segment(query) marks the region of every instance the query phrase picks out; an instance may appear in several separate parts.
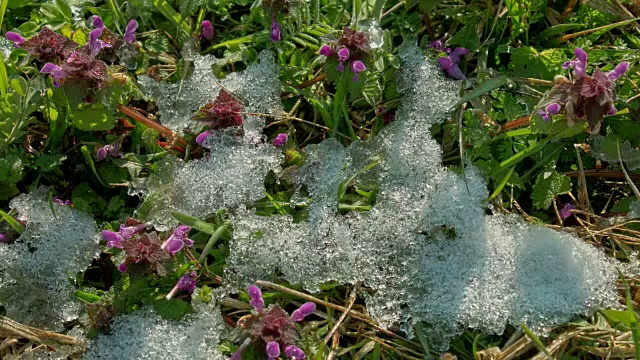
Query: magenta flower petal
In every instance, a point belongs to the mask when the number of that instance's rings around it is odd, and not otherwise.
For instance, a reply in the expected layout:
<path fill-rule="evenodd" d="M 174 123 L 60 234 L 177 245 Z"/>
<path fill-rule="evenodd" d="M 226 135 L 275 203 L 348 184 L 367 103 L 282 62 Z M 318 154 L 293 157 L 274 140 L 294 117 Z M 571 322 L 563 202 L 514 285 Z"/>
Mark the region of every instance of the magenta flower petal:
<path fill-rule="evenodd" d="M 445 48 L 443 42 L 439 40 L 437 40 L 432 42 L 431 42 L 429 46 L 427 47 L 430 47 L 436 50 L 443 52 L 445 51 Z"/>
<path fill-rule="evenodd" d="M 448 57 L 454 65 L 455 64 L 459 64 L 460 62 L 460 56 L 467 54 L 469 51 L 468 49 L 460 47 L 458 47 L 453 50 L 448 56 Z"/>
<path fill-rule="evenodd" d="M 210 131 L 208 130 L 201 133 L 197 136 L 195 140 L 198 145 L 202 145 L 206 140 L 210 134 Z"/>
<path fill-rule="evenodd" d="M 330 46 L 326 45 L 325 45 L 323 46 L 322 46 L 319 52 L 321 56 L 322 55 L 328 57 L 331 55 L 332 55 L 333 52 Z"/>
<path fill-rule="evenodd" d="M 274 42 L 280 41 L 282 38 L 281 32 L 281 28 L 279 24 L 275 15 L 274 15 L 272 19 L 271 30 L 270 39 Z"/>
<path fill-rule="evenodd" d="M 340 72 L 344 72 L 344 65 L 341 61 L 340 63 L 338 63 L 336 70 Z"/>
<path fill-rule="evenodd" d="M 281 133 L 277 135 L 273 142 L 273 145 L 277 147 L 281 147 L 285 145 L 287 143 L 288 139 L 288 138 L 287 134 L 283 133 Z"/>
<path fill-rule="evenodd" d="M 345 47 L 344 47 L 337 52 L 339 62 L 342 63 L 343 63 L 348 60 L 350 55 L 349 50 Z"/>
<path fill-rule="evenodd" d="M 305 355 L 303 351 L 299 348 L 294 345 L 290 345 L 286 347 L 285 348 L 285 355 L 291 359 L 297 359 L 295 360 L 304 359 Z"/>
<path fill-rule="evenodd" d="M 294 311 L 290 318 L 291 321 L 296 322 L 302 321 L 306 316 L 311 315 L 315 311 L 316 307 L 315 303 L 311 302 L 307 302 Z"/>
<path fill-rule="evenodd" d="M 161 247 L 163 249 L 170 253 L 173 256 L 178 252 L 184 247 L 184 241 L 173 236 L 172 236 L 164 242 Z"/>
<path fill-rule="evenodd" d="M 18 34 L 14 32 L 8 31 L 5 35 L 8 40 L 13 42 L 14 43 L 14 47 L 18 47 L 18 45 L 22 44 L 26 39 Z"/>
<path fill-rule="evenodd" d="M 132 43 L 132 42 L 136 41 L 136 33 L 138 26 L 138 24 L 136 20 L 132 19 L 128 24 L 126 28 L 125 32 L 123 36 L 123 40 L 127 43 Z"/>
<path fill-rule="evenodd" d="M 608 73 L 607 76 L 611 81 L 616 81 L 629 70 L 629 63 L 627 62 L 622 62 L 616 66 L 616 68 Z"/>
<path fill-rule="evenodd" d="M 559 211 L 560 216 L 563 220 L 571 216 L 572 215 L 571 210 L 574 210 L 575 208 L 572 204 L 568 203 Z"/>
<path fill-rule="evenodd" d="M 51 63 L 47 63 L 41 68 L 40 72 L 44 74 L 49 74 L 53 73 L 57 71 L 61 71 L 62 69 L 61 67 L 55 64 Z"/>
<path fill-rule="evenodd" d="M 123 225 L 120 226 L 120 230 L 119 232 L 123 239 L 127 239 L 131 237 L 132 235 L 145 229 L 147 225 L 143 224 L 138 225 L 126 227 Z"/>
<path fill-rule="evenodd" d="M 586 74 L 587 61 L 588 57 L 587 54 L 584 50 L 580 48 L 575 48 L 574 52 L 576 59 L 573 63 L 574 70 L 577 77 L 580 78 L 585 76 Z"/>
<path fill-rule="evenodd" d="M 253 306 L 255 310 L 259 313 L 262 313 L 264 306 L 264 301 L 260 290 L 257 286 L 253 285 L 252 285 L 248 287 L 248 295 L 250 299 L 249 304 Z"/>
<path fill-rule="evenodd" d="M 180 278 L 174 287 L 166 297 L 167 300 L 170 300 L 177 292 L 182 291 L 187 292 L 190 296 L 195 291 L 197 274 L 195 272 L 191 271 Z"/>
<path fill-rule="evenodd" d="M 100 148 L 99 148 L 96 153 L 96 157 L 97 161 L 101 161 L 105 159 L 109 151 L 108 146 L 104 146 Z"/>
<path fill-rule="evenodd" d="M 615 114 L 617 113 L 617 109 L 613 106 L 611 106 L 607 112 L 607 116 L 608 115 L 610 116 Z"/>
<path fill-rule="evenodd" d="M 100 16 L 96 15 L 95 14 L 92 18 L 92 23 L 95 29 L 101 29 L 105 28 L 104 23 Z"/>
<path fill-rule="evenodd" d="M 118 270 L 121 272 L 126 272 L 127 268 L 126 262 L 125 264 L 124 262 L 122 263 L 118 266 Z"/>
<path fill-rule="evenodd" d="M 454 64 L 454 65 L 446 69 L 445 70 L 450 77 L 457 80 L 461 80 L 466 78 L 466 77 L 457 64 Z"/>
<path fill-rule="evenodd" d="M 125 239 L 118 233 L 108 230 L 103 230 L 101 234 L 103 239 L 108 242 L 107 243 L 107 247 L 109 248 L 113 248 L 113 247 L 117 248 L 122 249 L 124 248 L 123 243 Z"/>
<path fill-rule="evenodd" d="M 9 236 L 3 233 L 0 233 L 0 243 L 7 243 L 11 240 Z"/>
<path fill-rule="evenodd" d="M 201 32 L 200 37 L 203 38 L 203 37 L 207 39 L 208 40 L 212 40 L 214 35 L 214 30 L 213 26 L 209 20 L 203 20 L 201 24 Z"/>
<path fill-rule="evenodd" d="M 271 341 L 266 344 L 266 353 L 270 360 L 271 359 L 277 359 L 280 355 L 280 348 L 279 344 L 275 341 Z"/>
<path fill-rule="evenodd" d="M 548 105 L 547 105 L 545 109 L 546 112 L 551 115 L 554 115 L 560 112 L 561 107 L 560 106 L 558 103 L 552 103 Z"/>

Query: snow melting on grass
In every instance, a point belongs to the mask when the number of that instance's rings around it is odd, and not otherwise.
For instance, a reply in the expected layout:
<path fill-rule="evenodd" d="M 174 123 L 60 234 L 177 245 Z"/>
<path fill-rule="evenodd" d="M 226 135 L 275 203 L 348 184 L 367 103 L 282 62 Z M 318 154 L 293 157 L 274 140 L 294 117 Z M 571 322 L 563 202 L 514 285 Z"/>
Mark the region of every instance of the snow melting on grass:
<path fill-rule="evenodd" d="M 529 224 L 516 217 L 486 214 L 482 203 L 488 195 L 485 183 L 474 167 L 468 166 L 465 172 L 459 175 L 442 167 L 440 147 L 429 131 L 430 126 L 446 119 L 450 108 L 458 99 L 459 83 L 444 79 L 436 64 L 414 49 L 404 50 L 404 70 L 397 87 L 404 93 L 403 103 L 396 116 L 397 120 L 370 141 L 353 143 L 346 149 L 333 139 L 308 147 L 308 160 L 298 171 L 299 182 L 307 186 L 313 201 L 309 209 L 309 221 L 297 223 L 289 216 L 262 217 L 242 208 L 232 218 L 234 233 L 226 275 L 230 282 L 240 288 L 257 279 L 275 280 L 279 274 L 292 283 L 302 284 L 308 291 L 317 291 L 322 283 L 329 281 L 348 283 L 362 281 L 376 292 L 367 299 L 368 311 L 385 326 L 400 322 L 409 333 L 413 324 L 421 321 L 430 324 L 427 331 L 434 346 L 441 350 L 447 349 L 449 340 L 466 326 L 500 334 L 508 323 L 517 326 L 523 321 L 536 332 L 543 332 L 550 327 L 571 320 L 576 314 L 589 314 L 595 309 L 615 304 L 615 270 L 610 260 L 602 253 L 574 236 Z M 351 212 L 341 216 L 337 211 L 338 184 L 375 161 L 381 161 L 371 170 L 357 178 L 365 182 L 376 181 L 380 187 L 376 203 L 370 212 Z"/>
<path fill-rule="evenodd" d="M 138 211 L 138 216 L 155 225 L 157 230 L 165 230 L 178 223 L 171 215 L 172 210 L 195 216 L 204 216 L 220 208 L 231 208 L 258 200 L 264 196 L 264 179 L 270 171 L 279 172 L 283 154 L 276 148 L 265 143 L 266 139 L 262 133 L 262 129 L 265 125 L 265 117 L 249 114 L 261 114 L 282 115 L 282 106 L 280 99 L 280 83 L 277 76 L 279 71 L 272 54 L 266 50 L 260 54 L 260 62 L 251 65 L 243 72 L 231 74 L 222 81 L 223 86 L 243 103 L 245 112 L 243 129 L 244 133 L 241 137 L 236 136 L 235 129 L 230 128 L 225 131 L 215 132 L 207 139 L 204 145 L 212 151 L 203 158 L 186 163 L 179 159 L 169 158 L 158 163 L 158 168 L 147 180 L 143 188 L 134 190 L 148 194 L 144 203 Z M 207 101 L 216 97 L 218 92 L 201 93 L 197 92 L 191 95 L 197 99 L 197 107 L 205 105 Z M 179 115 L 182 122 L 194 124 L 191 111 Z M 198 87 L 190 82 L 200 83 L 201 79 L 194 79 L 195 75 L 186 81 L 184 86 L 189 88 Z M 208 69 L 208 75 L 197 74 L 201 77 L 213 77 Z"/>
<path fill-rule="evenodd" d="M 165 320 L 155 313 L 151 307 L 144 307 L 136 312 L 115 317 L 110 326 L 111 330 L 110 334 L 101 334 L 90 343 L 89 350 L 84 358 L 88 360 L 115 359 L 126 360 L 130 359 L 141 360 L 147 359 L 160 360 L 189 360 L 206 359 L 211 360 L 226 359 L 218 349 L 218 343 L 221 335 L 224 331 L 224 325 L 218 308 L 213 305 L 200 302 L 196 292 L 193 297 L 194 313 L 188 314 L 180 321 Z"/>
<path fill-rule="evenodd" d="M 99 240 L 96 224 L 90 215 L 73 209 L 69 206 L 54 204 L 50 207 L 47 188 L 41 188 L 34 192 L 18 196 L 10 202 L 10 206 L 18 211 L 19 218 L 26 221 L 25 232 L 14 243 L 0 243 L 0 303 L 6 307 L 8 316 L 13 319 L 34 326 L 57 330 L 62 328 L 62 324 L 77 317 L 82 308 L 81 304 L 73 298 L 74 287 L 72 282 L 77 272 L 84 271 L 99 252 Z"/>

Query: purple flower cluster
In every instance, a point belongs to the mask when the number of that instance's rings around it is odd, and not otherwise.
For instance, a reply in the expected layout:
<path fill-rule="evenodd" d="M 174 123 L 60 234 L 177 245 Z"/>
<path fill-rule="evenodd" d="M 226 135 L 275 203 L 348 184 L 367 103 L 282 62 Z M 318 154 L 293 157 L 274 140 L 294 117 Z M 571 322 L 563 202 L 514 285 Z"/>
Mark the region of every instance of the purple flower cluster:
<path fill-rule="evenodd" d="M 233 95 L 222 89 L 219 93 L 215 100 L 210 102 L 199 110 L 191 119 L 202 122 L 210 127 L 220 129 L 235 126 L 243 126 L 243 120 L 242 115 L 243 107 Z M 199 134 L 195 140 L 198 145 L 202 145 L 212 132 L 208 130 Z"/>
<path fill-rule="evenodd" d="M 161 246 L 162 249 L 168 252 L 173 256 L 178 252 L 183 249 L 185 245 L 188 247 L 192 247 L 194 243 L 193 239 L 188 238 L 188 234 L 191 229 L 189 226 L 183 225 L 179 225 L 169 237 L 164 242 Z"/>
<path fill-rule="evenodd" d="M 465 79 L 466 77 L 459 67 L 460 61 L 462 56 L 470 52 L 465 48 L 459 47 L 452 50 L 451 48 L 445 47 L 442 41 L 433 41 L 429 47 L 440 52 L 443 52 L 447 54 L 447 56 L 438 58 L 438 62 L 443 70 L 452 78 L 459 80 Z"/>
<path fill-rule="evenodd" d="M 343 47 L 336 52 L 338 60 L 337 70 L 343 73 L 344 69 L 344 65 L 350 58 L 350 53 L 348 47 Z M 354 74 L 352 80 L 354 81 L 358 81 L 358 74 L 366 70 L 365 64 L 360 60 L 355 60 L 350 63 L 350 68 L 353 74 Z M 324 45 L 320 50 L 320 54 L 329 58 L 334 52 L 329 45 Z"/>
<path fill-rule="evenodd" d="M 107 248 L 115 248 L 124 249 L 124 242 L 128 239 L 135 234 L 140 232 L 146 228 L 146 224 L 140 224 L 131 226 L 127 226 L 121 223 L 118 233 L 110 230 L 103 230 L 102 235 L 103 239 L 107 242 Z"/>
<path fill-rule="evenodd" d="M 298 339 L 295 323 L 303 320 L 308 316 L 314 313 L 316 308 L 314 303 L 308 302 L 302 305 L 289 316 L 278 304 L 272 305 L 267 309 L 264 309 L 264 301 L 260 290 L 256 285 L 251 285 L 248 289 L 249 302 L 253 307 L 257 314 L 242 318 L 237 324 L 248 331 L 253 342 L 258 345 L 262 345 L 268 359 L 273 360 L 277 359 L 283 350 L 286 357 L 293 359 L 305 359 L 305 352 L 294 344 Z M 240 346 L 236 352 L 232 355 L 231 359 L 241 359 L 242 352 L 252 342 L 248 340 Z"/>
<path fill-rule="evenodd" d="M 47 74 L 53 78 L 54 86 L 58 87 L 67 80 L 81 81 L 87 88 L 101 88 L 109 78 L 107 64 L 96 58 L 102 49 L 114 47 L 112 43 L 104 40 L 106 32 L 111 34 L 105 26 L 103 20 L 98 16 L 94 16 L 91 21 L 95 29 L 89 33 L 89 39 L 85 45 L 79 49 L 76 43 L 69 39 L 52 31 L 45 27 L 36 35 L 27 40 L 15 32 L 6 32 L 7 39 L 14 42 L 14 46 L 24 49 L 37 59 L 45 63 L 41 70 L 41 74 Z M 126 44 L 135 41 L 138 24 L 135 20 L 131 20 L 127 26 L 123 39 Z"/>
<path fill-rule="evenodd" d="M 204 38 L 208 40 L 212 40 L 214 36 L 214 29 L 212 23 L 208 20 L 204 20 L 201 24 L 201 30 L 200 39 Z"/>
<path fill-rule="evenodd" d="M 350 70 L 353 74 L 353 81 L 358 81 L 358 74 L 367 70 L 365 64 L 362 60 L 369 56 L 371 49 L 369 43 L 368 35 L 364 32 L 358 31 L 345 27 L 341 36 L 337 43 L 331 46 L 327 45 L 322 46 L 319 52 L 319 54 L 328 58 L 335 55 L 338 61 L 337 71 L 342 72 L 345 70 L 345 65 L 349 65 Z"/>
<path fill-rule="evenodd" d="M 604 115 L 614 115 L 617 111 L 614 105 L 616 98 L 616 81 L 622 77 L 629 69 L 629 62 L 621 62 L 612 70 L 605 74 L 602 70 L 596 68 L 592 75 L 587 74 L 588 55 L 581 47 L 574 50 L 575 59 L 565 62 L 562 68 L 574 70 L 571 79 L 563 76 L 556 76 L 554 86 L 546 95 L 539 105 L 540 109 L 536 113 L 545 120 L 549 120 L 551 115 L 563 112 L 569 125 L 573 125 L 576 120 L 584 118 L 589 126 L 589 133 L 594 134 L 599 132 Z"/>

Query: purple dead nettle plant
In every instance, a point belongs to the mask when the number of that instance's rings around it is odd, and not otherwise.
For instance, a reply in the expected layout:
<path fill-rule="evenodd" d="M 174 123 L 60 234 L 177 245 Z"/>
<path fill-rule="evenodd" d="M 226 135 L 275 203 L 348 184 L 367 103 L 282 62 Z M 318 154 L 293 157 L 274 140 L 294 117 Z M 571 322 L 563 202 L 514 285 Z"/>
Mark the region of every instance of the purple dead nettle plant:
<path fill-rule="evenodd" d="M 364 60 L 370 56 L 371 50 L 367 33 L 355 30 L 345 27 L 340 38 L 335 44 L 322 46 L 319 52 L 321 55 L 331 59 L 334 55 L 338 62 L 336 70 L 342 73 L 345 69 L 345 65 L 348 65 L 353 74 L 352 81 L 358 81 L 358 74 L 367 70 Z"/>
<path fill-rule="evenodd" d="M 470 52 L 467 48 L 460 47 L 452 49 L 444 46 L 443 42 L 438 40 L 431 43 L 428 47 L 437 51 L 448 55 L 445 57 L 440 57 L 437 59 L 443 71 L 445 71 L 450 77 L 454 79 L 461 80 L 466 78 L 465 74 L 462 71 L 459 66 L 461 60 L 461 56 L 465 55 Z"/>
<path fill-rule="evenodd" d="M 247 292 L 250 299 L 249 303 L 254 308 L 256 313 L 245 316 L 238 321 L 238 326 L 247 332 L 248 336 L 238 349 L 232 356 L 231 359 L 241 359 L 242 353 L 250 344 L 253 344 L 258 352 L 264 352 L 268 359 L 277 359 L 282 352 L 290 359 L 305 359 L 304 351 L 295 345 L 299 338 L 299 331 L 296 323 L 302 321 L 308 316 L 315 312 L 315 304 L 312 302 L 308 302 L 302 305 L 290 315 L 285 312 L 278 304 L 274 304 L 265 309 L 264 302 L 260 289 L 254 285 L 250 285 Z"/>
<path fill-rule="evenodd" d="M 185 245 L 188 247 L 192 247 L 194 243 L 193 239 L 188 238 L 188 234 L 191 229 L 191 227 L 184 225 L 179 225 L 174 231 L 164 242 L 161 246 L 162 249 L 168 252 L 173 256 L 178 252 L 183 249 Z"/>
<path fill-rule="evenodd" d="M 273 145 L 277 147 L 283 147 L 288 141 L 288 135 L 284 133 L 281 133 L 277 135 L 273 142 Z"/>
<path fill-rule="evenodd" d="M 571 210 L 575 210 L 576 208 L 570 203 L 565 204 L 563 207 L 559 212 L 561 219 L 564 220 L 570 217 L 572 214 Z"/>
<path fill-rule="evenodd" d="M 280 25 L 277 21 L 277 17 L 275 13 L 272 18 L 270 37 L 271 41 L 276 42 L 281 40 L 282 38 L 281 29 Z"/>
<path fill-rule="evenodd" d="M 240 127 L 244 124 L 242 116 L 243 106 L 235 97 L 222 88 L 214 101 L 210 101 L 195 114 L 192 119 L 200 122 L 212 129 L 222 129 L 230 127 Z M 206 130 L 198 135 L 195 140 L 198 145 L 202 145 L 211 134 L 212 130 Z"/>
<path fill-rule="evenodd" d="M 556 76 L 554 80 L 554 87 L 546 93 L 543 99 L 538 105 L 539 110 L 535 113 L 545 120 L 550 119 L 549 115 L 554 115 L 553 111 L 558 110 L 554 113 L 562 113 L 570 127 L 578 120 L 583 119 L 588 123 L 588 133 L 593 134 L 599 133 L 602 121 L 605 115 L 614 115 L 617 111 L 614 105 L 617 98 L 616 93 L 616 81 L 622 77 L 629 69 L 629 62 L 621 62 L 612 70 L 605 74 L 598 66 L 591 75 L 587 74 L 588 55 L 581 47 L 574 50 L 575 59 L 562 64 L 564 69 L 573 69 L 573 74 L 568 78 L 561 75 Z"/>

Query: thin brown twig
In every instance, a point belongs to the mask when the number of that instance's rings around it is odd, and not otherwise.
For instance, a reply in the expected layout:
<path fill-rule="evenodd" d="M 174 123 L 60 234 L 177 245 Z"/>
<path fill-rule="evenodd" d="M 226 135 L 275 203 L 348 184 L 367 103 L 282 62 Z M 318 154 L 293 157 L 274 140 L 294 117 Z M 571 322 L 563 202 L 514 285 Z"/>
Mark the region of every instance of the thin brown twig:
<path fill-rule="evenodd" d="M 355 302 L 357 292 L 360 286 L 360 283 L 357 283 L 352 290 L 350 295 L 348 304 L 341 316 L 323 340 L 323 344 L 327 344 L 329 340 L 341 325 L 346 318 Z"/>

